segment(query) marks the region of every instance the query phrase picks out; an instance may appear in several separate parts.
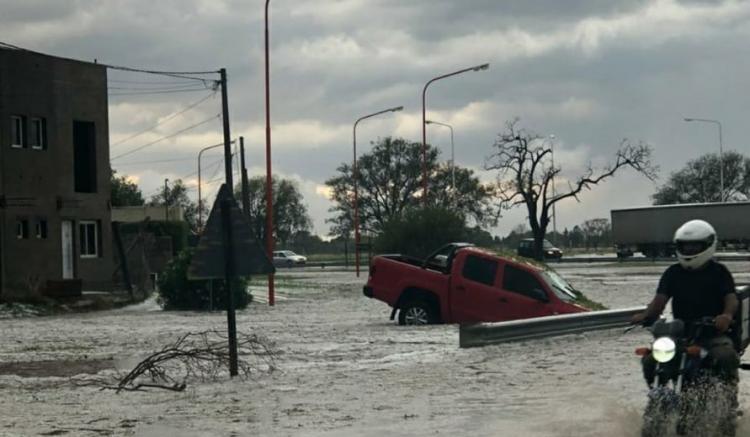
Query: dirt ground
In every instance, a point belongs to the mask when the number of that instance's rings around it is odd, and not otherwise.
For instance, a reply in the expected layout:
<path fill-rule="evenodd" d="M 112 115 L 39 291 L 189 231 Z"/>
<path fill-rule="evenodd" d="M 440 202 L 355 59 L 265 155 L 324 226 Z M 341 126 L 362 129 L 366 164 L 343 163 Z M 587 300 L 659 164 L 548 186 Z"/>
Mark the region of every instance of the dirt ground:
<path fill-rule="evenodd" d="M 3 320 L 0 338 L 0 436 L 62 435 L 69 436 L 356 436 L 457 435 L 498 436 L 637 436 L 646 393 L 634 349 L 650 341 L 645 332 L 625 334 L 618 330 L 471 349 L 459 349 L 457 326 L 401 327 L 387 319 L 391 309 L 381 302 L 365 298 L 360 291 L 366 277 L 356 278 L 353 272 L 304 270 L 280 274 L 276 307 L 263 304 L 264 285 L 256 282 L 252 290 L 258 301 L 237 315 L 238 330 L 260 334 L 276 342 L 278 370 L 244 381 L 190 382 L 185 392 L 152 391 L 120 393 L 72 384 L 70 379 L 85 380 L 97 371 L 99 377 L 113 374 L 112 367 L 128 372 L 142 357 L 189 332 L 227 328 L 223 313 L 161 312 L 154 301 L 107 312 Z M 591 298 L 614 308 L 641 305 L 649 300 L 664 265 L 566 264 L 557 270 Z M 750 266 L 746 263 L 728 263 L 738 282 L 750 283 Z M 741 403 L 746 406 L 750 390 L 750 375 L 741 382 Z M 750 435 L 750 420 L 744 416 L 739 435 Z"/>

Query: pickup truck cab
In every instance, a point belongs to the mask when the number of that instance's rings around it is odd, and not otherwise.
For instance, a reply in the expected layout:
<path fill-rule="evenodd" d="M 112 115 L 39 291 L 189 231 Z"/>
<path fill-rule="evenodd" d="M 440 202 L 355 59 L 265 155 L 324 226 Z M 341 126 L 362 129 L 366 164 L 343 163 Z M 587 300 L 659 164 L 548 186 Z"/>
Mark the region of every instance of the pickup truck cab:
<path fill-rule="evenodd" d="M 461 323 L 494 322 L 588 311 L 576 302 L 579 296 L 575 290 L 555 272 L 538 264 L 501 256 L 489 251 L 474 247 L 467 243 L 452 243 L 441 248 L 424 260 L 401 255 L 382 255 L 374 257 L 370 266 L 368 281 L 363 290 L 365 296 L 383 301 L 392 307 L 391 320 L 398 311 L 398 324 Z"/>

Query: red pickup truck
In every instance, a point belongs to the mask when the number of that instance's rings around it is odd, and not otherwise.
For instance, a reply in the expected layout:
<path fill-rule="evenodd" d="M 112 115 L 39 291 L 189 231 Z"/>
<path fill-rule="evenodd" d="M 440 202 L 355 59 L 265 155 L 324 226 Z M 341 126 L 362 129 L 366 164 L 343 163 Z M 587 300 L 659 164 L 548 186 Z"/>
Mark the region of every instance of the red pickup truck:
<path fill-rule="evenodd" d="M 533 263 L 500 256 L 492 252 L 474 247 L 467 243 L 453 243 L 440 248 L 424 261 L 401 255 L 377 255 L 371 262 L 368 281 L 363 290 L 365 296 L 383 301 L 392 306 L 391 321 L 398 310 L 398 324 L 409 325 L 436 323 L 469 323 L 502 321 L 588 311 L 577 303 L 579 294 L 555 272 Z"/>

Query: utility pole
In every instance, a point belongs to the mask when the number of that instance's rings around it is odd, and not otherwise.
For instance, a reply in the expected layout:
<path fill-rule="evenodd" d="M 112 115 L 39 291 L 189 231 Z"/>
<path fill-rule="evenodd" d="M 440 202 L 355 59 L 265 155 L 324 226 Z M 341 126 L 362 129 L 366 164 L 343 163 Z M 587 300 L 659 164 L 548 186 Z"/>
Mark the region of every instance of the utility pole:
<path fill-rule="evenodd" d="M 238 376 L 238 363 L 237 340 L 235 310 L 233 299 L 233 292 L 235 264 L 231 233 L 231 217 L 230 210 L 233 197 L 233 185 L 232 160 L 230 130 L 228 105 L 226 68 L 221 68 L 220 73 L 222 105 L 223 134 L 224 138 L 225 182 L 230 194 L 230 198 L 223 201 L 221 205 L 222 231 L 224 245 L 225 277 L 225 287 L 227 291 L 227 313 L 230 377 Z"/>
<path fill-rule="evenodd" d="M 169 220 L 169 212 L 168 185 L 168 180 L 169 179 L 165 178 L 164 183 L 164 194 L 165 214 L 165 222 Z"/>
<path fill-rule="evenodd" d="M 249 206 L 249 185 L 245 160 L 244 137 L 240 135 L 240 145 L 241 167 L 242 189 L 242 197 L 243 211 L 244 215 L 248 218 L 250 217 Z"/>

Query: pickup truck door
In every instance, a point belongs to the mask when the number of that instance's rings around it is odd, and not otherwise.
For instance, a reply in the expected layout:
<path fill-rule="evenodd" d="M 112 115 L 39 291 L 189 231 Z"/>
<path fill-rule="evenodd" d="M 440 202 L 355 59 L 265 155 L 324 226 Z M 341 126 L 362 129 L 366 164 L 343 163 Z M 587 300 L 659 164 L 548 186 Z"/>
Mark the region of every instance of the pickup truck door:
<path fill-rule="evenodd" d="M 497 259 L 478 253 L 473 253 L 463 256 L 459 256 L 454 262 L 452 272 L 450 296 L 451 322 L 456 323 L 470 323 L 507 320 L 502 293 L 499 286 L 499 263 Z"/>
<path fill-rule="evenodd" d="M 503 263 L 501 275 L 501 296 L 505 301 L 508 313 L 508 319 L 522 319 L 552 315 L 555 313 L 554 306 L 550 301 L 548 292 L 535 273 L 510 263 Z"/>

